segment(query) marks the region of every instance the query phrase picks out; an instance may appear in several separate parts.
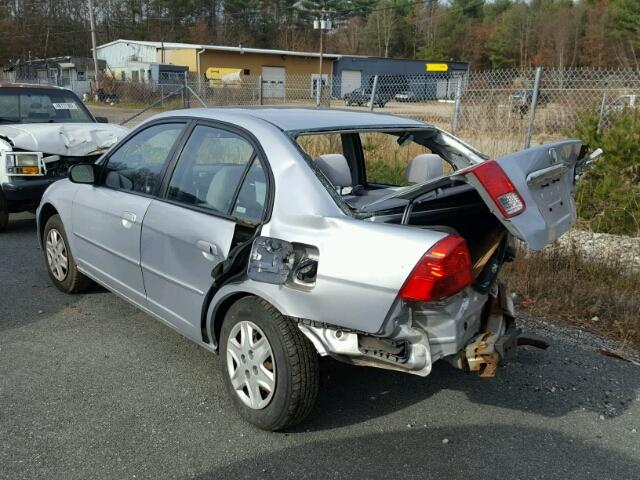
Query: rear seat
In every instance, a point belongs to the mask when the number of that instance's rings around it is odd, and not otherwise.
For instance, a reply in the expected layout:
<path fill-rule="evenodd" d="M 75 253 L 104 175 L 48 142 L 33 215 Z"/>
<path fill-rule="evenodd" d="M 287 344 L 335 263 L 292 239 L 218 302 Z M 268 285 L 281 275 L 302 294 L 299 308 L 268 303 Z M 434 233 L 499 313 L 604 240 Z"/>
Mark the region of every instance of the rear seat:
<path fill-rule="evenodd" d="M 316 158 L 315 163 L 320 170 L 325 174 L 333 186 L 337 188 L 339 192 L 345 188 L 354 188 L 353 180 L 347 159 L 343 154 L 324 154 Z M 387 195 L 390 191 L 394 190 L 394 186 L 389 188 L 385 188 L 369 190 L 359 190 L 357 194 L 349 194 L 343 195 L 343 199 L 351 206 L 357 209 Z"/>

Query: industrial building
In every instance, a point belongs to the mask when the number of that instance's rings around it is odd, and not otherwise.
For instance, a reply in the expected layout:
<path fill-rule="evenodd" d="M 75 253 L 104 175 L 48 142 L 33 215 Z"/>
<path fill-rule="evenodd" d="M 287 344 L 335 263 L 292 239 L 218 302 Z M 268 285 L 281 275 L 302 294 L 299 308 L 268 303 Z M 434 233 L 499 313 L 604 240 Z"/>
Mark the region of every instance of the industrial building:
<path fill-rule="evenodd" d="M 359 87 L 371 88 L 374 77 L 378 76 L 378 89 L 389 94 L 396 94 L 406 92 L 412 93 L 416 99 L 425 99 L 448 98 L 452 97 L 458 82 L 463 74 L 468 71 L 468 64 L 464 62 L 432 62 L 421 60 L 355 56 L 341 56 L 333 62 L 333 76 L 339 81 L 334 81 L 332 95 L 336 97 L 341 97 Z"/>
<path fill-rule="evenodd" d="M 262 76 L 263 96 L 269 98 L 289 97 L 292 93 L 300 95 L 314 94 L 319 78 L 319 53 L 281 50 L 165 42 L 126 40 L 120 39 L 97 47 L 97 57 L 107 63 L 107 70 L 114 78 L 144 82 L 161 83 L 172 75 L 184 76 L 184 72 L 175 72 L 176 66 L 181 66 L 199 81 L 219 81 L 229 78 L 239 79 L 244 76 Z M 322 79 L 324 85 L 329 85 L 329 77 L 333 75 L 331 95 L 337 98 L 360 87 L 370 88 L 374 76 L 379 75 L 379 87 L 389 90 L 393 94 L 409 91 L 417 98 L 445 98 L 450 97 L 460 76 L 468 70 L 468 64 L 461 62 L 444 62 L 436 63 L 419 60 L 411 60 L 332 54 L 323 54 Z"/>
<path fill-rule="evenodd" d="M 283 96 L 287 75 L 309 75 L 311 82 L 317 81 L 319 70 L 319 53 L 314 53 L 253 48 L 162 42 L 116 40 L 97 47 L 97 57 L 106 61 L 109 71 L 115 78 L 138 81 L 152 81 L 151 65 L 158 64 L 161 72 L 164 65 L 177 65 L 184 66 L 199 79 L 213 80 L 233 71 L 240 71 L 242 75 L 262 76 L 265 87 L 264 95 L 269 97 Z M 336 55 L 326 54 L 323 66 L 323 78 L 325 84 L 331 72 L 331 61 L 339 57 Z"/>

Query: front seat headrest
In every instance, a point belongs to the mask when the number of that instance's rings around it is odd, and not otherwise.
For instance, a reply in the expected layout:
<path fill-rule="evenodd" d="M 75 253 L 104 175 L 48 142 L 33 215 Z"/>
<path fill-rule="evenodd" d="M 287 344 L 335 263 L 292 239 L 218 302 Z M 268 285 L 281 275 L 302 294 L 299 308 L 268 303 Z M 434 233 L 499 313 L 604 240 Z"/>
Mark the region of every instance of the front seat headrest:
<path fill-rule="evenodd" d="M 352 186 L 352 178 L 350 169 L 347 160 L 343 154 L 323 154 L 316 158 L 315 163 L 320 170 L 324 173 L 334 187 L 348 187 Z"/>
<path fill-rule="evenodd" d="M 443 160 L 438 154 L 420 154 L 413 158 L 407 166 L 406 175 L 406 181 L 411 184 L 423 183 L 429 180 L 442 176 L 444 172 L 443 169 Z"/>

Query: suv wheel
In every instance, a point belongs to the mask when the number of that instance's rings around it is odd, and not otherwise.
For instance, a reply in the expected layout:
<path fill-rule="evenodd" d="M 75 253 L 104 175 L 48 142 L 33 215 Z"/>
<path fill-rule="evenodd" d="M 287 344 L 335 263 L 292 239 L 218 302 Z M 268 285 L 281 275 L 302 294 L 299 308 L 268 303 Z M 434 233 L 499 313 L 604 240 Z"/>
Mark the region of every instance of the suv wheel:
<path fill-rule="evenodd" d="M 303 421 L 312 410 L 317 394 L 319 382 L 318 358 L 313 346 L 292 321 L 282 316 L 272 305 L 256 297 L 244 297 L 231 306 L 225 317 L 220 336 L 220 350 L 225 372 L 225 383 L 235 406 L 243 418 L 262 429 L 274 431 L 286 429 Z"/>
<path fill-rule="evenodd" d="M 87 277 L 78 271 L 74 258 L 71 252 L 63 225 L 59 215 L 53 215 L 47 222 L 44 229 L 43 240 L 44 252 L 48 273 L 52 281 L 57 288 L 66 293 L 73 293 L 85 290 L 91 285 L 91 280 Z"/>
<path fill-rule="evenodd" d="M 8 224 L 9 213 L 8 209 L 8 205 L 1 190 L 0 191 L 0 232 L 4 231 Z"/>

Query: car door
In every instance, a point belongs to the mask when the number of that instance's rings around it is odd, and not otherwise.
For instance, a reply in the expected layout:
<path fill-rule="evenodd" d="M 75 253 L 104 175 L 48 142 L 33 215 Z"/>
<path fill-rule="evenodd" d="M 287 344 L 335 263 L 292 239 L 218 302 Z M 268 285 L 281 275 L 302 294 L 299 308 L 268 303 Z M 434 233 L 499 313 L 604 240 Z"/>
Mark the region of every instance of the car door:
<path fill-rule="evenodd" d="M 188 337 L 201 342 L 202 337 L 200 324 L 204 301 L 213 283 L 211 272 L 215 266 L 226 258 L 231 248 L 238 221 L 248 225 L 256 225 L 262 220 L 267 190 L 267 182 L 262 163 L 253 144 L 241 134 L 212 124 L 200 124 L 194 128 L 173 166 L 164 190 L 163 198 L 152 201 L 143 220 L 141 242 L 141 263 L 149 309 L 167 321 Z"/>
<path fill-rule="evenodd" d="M 140 264 L 140 238 L 142 222 L 154 195 L 160 187 L 162 176 L 175 145 L 186 124 L 182 122 L 153 124 L 137 132 L 114 150 L 105 160 L 99 182 L 95 185 L 80 185 L 72 205 L 72 226 L 74 241 L 74 252 L 79 268 L 104 285 L 139 304 L 146 304 L 146 296 Z"/>

